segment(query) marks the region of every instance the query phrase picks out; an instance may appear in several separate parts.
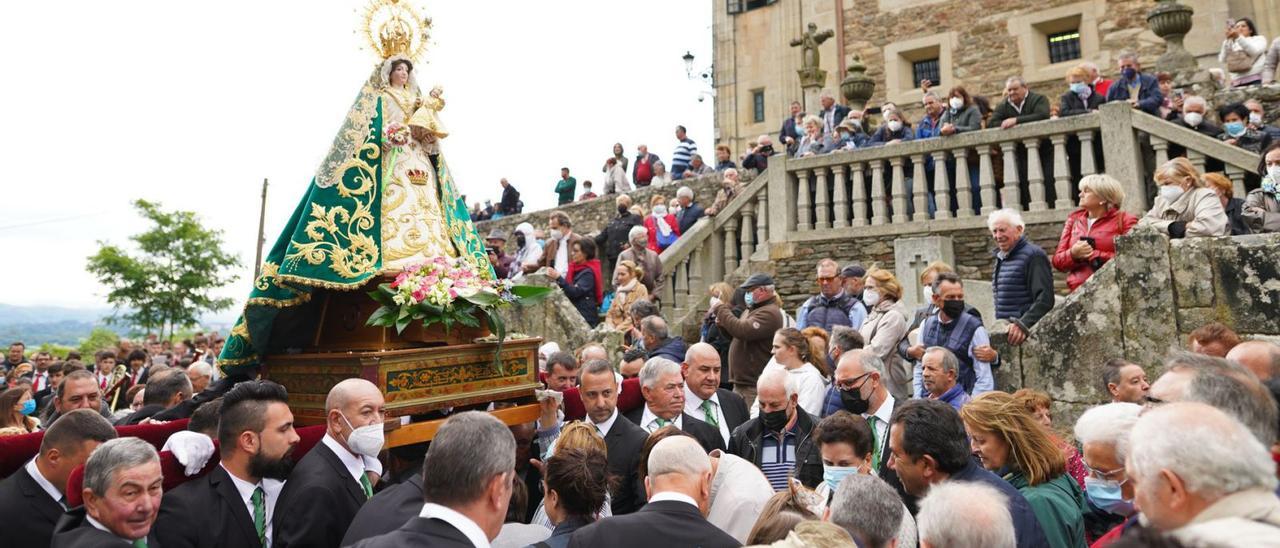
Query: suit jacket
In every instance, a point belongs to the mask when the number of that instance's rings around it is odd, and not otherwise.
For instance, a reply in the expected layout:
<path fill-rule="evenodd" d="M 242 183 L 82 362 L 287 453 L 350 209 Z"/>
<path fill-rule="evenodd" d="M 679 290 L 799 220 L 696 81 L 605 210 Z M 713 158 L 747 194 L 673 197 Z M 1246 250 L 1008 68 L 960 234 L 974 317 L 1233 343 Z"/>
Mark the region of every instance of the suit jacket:
<path fill-rule="evenodd" d="M 360 541 L 393 532 L 420 514 L 424 504 L 423 494 L 422 473 L 417 473 L 404 482 L 385 489 L 378 493 L 364 504 L 351 523 L 342 539 L 341 546 L 348 546 Z"/>
<path fill-rule="evenodd" d="M 721 547 L 739 547 L 741 543 L 706 520 L 695 506 L 679 501 L 659 501 L 647 505 L 637 512 L 629 515 L 609 517 L 578 530 L 569 541 L 569 547 L 588 547 L 647 548 L 655 546 L 716 548 Z"/>
<path fill-rule="evenodd" d="M 215 466 L 211 472 L 203 477 L 191 480 L 164 494 L 159 514 L 152 531 L 167 547 L 202 547 L 215 548 L 224 546 L 261 547 L 253 519 L 228 472 L 221 466 Z M 280 510 L 281 506 L 277 504 L 275 509 Z"/>
<path fill-rule="evenodd" d="M 321 441 L 298 462 L 281 492 L 273 519 L 273 548 L 304 547 L 325 547 L 336 548 L 360 508 L 367 500 L 360 484 L 353 478 L 337 455 Z"/>
<path fill-rule="evenodd" d="M 1096 110 L 1107 101 L 1104 96 L 1094 89 L 1087 101 L 1082 101 L 1079 95 L 1070 91 L 1066 92 L 1060 96 L 1059 116 L 1064 117 L 1083 114 Z"/>
<path fill-rule="evenodd" d="M 731 390 L 721 388 L 716 391 L 720 403 L 721 409 L 727 423 L 728 430 L 731 434 L 736 428 L 750 419 L 748 407 L 743 398 L 739 395 Z"/>
<path fill-rule="evenodd" d="M 473 548 L 473 544 L 462 532 L 443 520 L 414 517 L 402 526 L 389 533 L 361 541 L 353 546 L 357 548 L 390 548 L 413 547 L 450 548 Z"/>
<path fill-rule="evenodd" d="M 85 508 L 80 506 L 65 513 L 59 521 L 53 532 L 53 537 L 49 547 L 56 548 L 132 548 L 132 542 L 105 531 L 98 529 L 88 522 Z M 147 538 L 148 548 L 162 548 L 162 544 L 157 538 L 153 527 Z"/>
<path fill-rule="evenodd" d="M 604 440 L 607 447 L 608 466 L 610 474 L 617 478 L 617 483 L 611 498 L 611 510 L 613 515 L 620 515 L 634 512 L 643 506 L 646 501 L 642 488 L 638 483 L 638 467 L 640 454 L 649 435 L 644 430 L 620 415 L 614 422 Z"/>
<path fill-rule="evenodd" d="M 1050 113 L 1048 100 L 1044 95 L 1028 90 L 1020 114 L 1007 100 L 1002 100 L 995 106 L 990 120 L 988 124 L 988 128 L 998 128 L 1006 118 L 1016 118 L 1019 124 L 1049 119 Z"/>
<path fill-rule="evenodd" d="M 725 450 L 726 446 L 723 438 L 720 434 L 719 430 L 700 420 L 682 412 L 681 430 L 693 436 L 708 453 L 716 449 Z M 643 427 L 640 423 L 646 406 L 641 406 L 628 412 L 624 416 L 643 431 Z"/>
<path fill-rule="evenodd" d="M 894 424 L 890 423 L 883 440 L 876 440 L 882 444 L 880 466 L 877 475 L 897 491 L 911 514 L 915 515 L 918 508 L 918 497 L 914 496 L 907 492 L 896 472 L 888 465 L 889 457 L 892 452 L 889 446 L 889 442 Z M 894 411 L 904 400 L 895 399 Z"/>
<path fill-rule="evenodd" d="M 1138 93 L 1138 105 L 1141 110 L 1155 116 L 1159 116 L 1159 109 L 1163 102 L 1163 96 L 1160 92 L 1157 79 L 1149 74 L 1139 73 L 1137 77 L 1139 86 Z M 1125 79 L 1121 78 L 1113 81 L 1108 89 L 1106 98 L 1107 102 L 1126 101 L 1130 100 L 1130 93 L 1128 87 L 1128 83 Z"/>
<path fill-rule="evenodd" d="M 4 516 L 5 523 L 0 536 L 0 546 L 24 547 L 29 546 L 48 546 L 56 524 L 64 512 L 63 507 L 46 492 L 27 471 L 25 466 L 20 468 L 0 484 L 0 516 Z"/>
<path fill-rule="evenodd" d="M 702 218 L 705 214 L 705 209 L 694 200 L 687 209 L 686 207 L 676 214 L 679 234 L 686 234 L 689 229 L 691 229 L 698 219 Z"/>

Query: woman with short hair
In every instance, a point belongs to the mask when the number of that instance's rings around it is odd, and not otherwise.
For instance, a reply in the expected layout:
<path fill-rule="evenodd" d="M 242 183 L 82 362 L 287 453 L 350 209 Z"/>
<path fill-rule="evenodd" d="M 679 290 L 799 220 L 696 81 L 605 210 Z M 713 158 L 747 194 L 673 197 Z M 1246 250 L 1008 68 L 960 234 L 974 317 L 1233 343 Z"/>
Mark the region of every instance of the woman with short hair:
<path fill-rule="evenodd" d="M 1115 238 L 1127 233 L 1139 221 L 1135 216 L 1121 209 L 1125 194 L 1118 180 L 1108 175 L 1096 174 L 1083 177 L 1079 185 L 1079 208 L 1070 214 L 1064 225 L 1057 248 L 1051 259 L 1054 268 L 1068 274 L 1067 283 L 1069 290 L 1074 291 L 1115 255 Z"/>
<path fill-rule="evenodd" d="M 868 314 L 859 331 L 866 343 L 864 349 L 880 358 L 886 367 L 885 376 L 882 380 L 895 399 L 905 400 L 910 397 L 912 371 L 903 368 L 902 361 L 898 359 L 897 350 L 898 343 L 907 333 L 907 319 L 899 304 L 902 294 L 902 287 L 892 272 L 881 268 L 873 267 L 866 274 L 862 300 L 868 308 Z"/>
<path fill-rule="evenodd" d="M 1234 197 L 1234 183 L 1221 173 L 1205 173 L 1203 177 L 1207 187 L 1214 191 L 1220 200 L 1229 223 L 1230 235 L 1239 235 L 1250 234 L 1251 231 L 1245 222 L 1243 215 L 1244 199 Z"/>
<path fill-rule="evenodd" d="M 1199 171 L 1184 157 L 1178 157 L 1158 167 L 1153 177 L 1159 189 L 1152 208 L 1137 224 L 1144 226 L 1151 226 L 1173 238 L 1192 237 L 1208 237 L 1229 235 L 1228 220 L 1217 195 L 1213 190 L 1208 189 Z"/>
<path fill-rule="evenodd" d="M 803 119 L 803 124 L 805 133 L 802 137 L 794 155 L 797 158 L 823 154 L 832 150 L 834 146 L 831 136 L 823 134 L 823 120 L 815 115 L 808 115 Z"/>

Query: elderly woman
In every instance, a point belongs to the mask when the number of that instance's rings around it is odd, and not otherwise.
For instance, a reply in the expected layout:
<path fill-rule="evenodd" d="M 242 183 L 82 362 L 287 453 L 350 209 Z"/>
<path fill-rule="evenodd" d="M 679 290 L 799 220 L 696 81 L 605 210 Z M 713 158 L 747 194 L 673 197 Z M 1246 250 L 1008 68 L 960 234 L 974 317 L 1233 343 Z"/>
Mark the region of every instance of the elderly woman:
<path fill-rule="evenodd" d="M 809 115 L 804 118 L 803 126 L 805 131 L 795 152 L 793 157 L 800 158 L 827 153 L 833 149 L 834 145 L 830 136 L 823 133 L 823 120 L 815 115 Z"/>
<path fill-rule="evenodd" d="M 869 142 L 869 146 L 894 144 L 913 140 L 914 136 L 911 125 L 900 109 L 895 109 L 884 112 L 883 117 L 885 124 L 879 128 L 872 136 Z"/>
<path fill-rule="evenodd" d="M 614 278 L 615 294 L 605 319 L 606 325 L 616 331 L 629 331 L 632 327 L 632 319 L 629 312 L 632 305 L 637 301 L 647 298 L 649 294 L 647 288 L 640 281 L 644 275 L 644 271 L 635 263 L 631 261 L 619 261 L 614 271 Z"/>
<path fill-rule="evenodd" d="M 1130 481 L 1125 472 L 1130 440 L 1130 432 L 1142 410 L 1141 406 L 1124 402 L 1102 405 L 1089 409 L 1077 420 L 1074 431 L 1077 442 L 1082 446 L 1084 461 L 1088 474 L 1085 480 L 1085 492 L 1089 510 L 1085 517 L 1086 534 L 1091 538 L 1097 540 L 1103 537 L 1119 536 L 1123 532 L 1128 518 L 1136 513 L 1133 503 L 1134 495 L 1134 483 Z"/>
<path fill-rule="evenodd" d="M 1057 270 L 1068 273 L 1067 284 L 1072 292 L 1115 255 L 1115 238 L 1127 233 L 1138 221 L 1135 216 L 1121 209 L 1125 196 L 1120 182 L 1105 173 L 1085 176 L 1079 183 L 1079 208 L 1070 214 L 1064 226 L 1056 252 L 1052 256 L 1052 264 Z"/>
<path fill-rule="evenodd" d="M 714 216 L 742 192 L 743 186 L 740 181 L 739 172 L 735 169 L 731 168 L 724 171 L 720 189 L 717 193 L 711 206 L 705 209 L 706 216 Z"/>
<path fill-rule="evenodd" d="M 902 294 L 902 287 L 892 272 L 879 268 L 872 268 L 867 272 L 863 294 L 863 300 L 869 311 L 859 331 L 866 344 L 864 349 L 880 358 L 885 365 L 887 376 L 885 383 L 890 392 L 896 399 L 905 400 L 910 397 L 911 373 L 909 366 L 904 366 L 897 356 L 898 343 L 907 333 L 907 320 L 899 304 Z"/>
<path fill-rule="evenodd" d="M 1267 41 L 1265 37 L 1257 34 L 1256 26 L 1250 18 L 1240 18 L 1227 30 L 1219 54 L 1219 61 L 1224 64 L 1229 74 L 1231 87 L 1239 87 L 1262 84 L 1264 67 L 1266 61 Z"/>
<path fill-rule="evenodd" d="M 1085 546 L 1084 523 L 1085 500 L 1081 488 L 1066 472 L 1065 458 L 1045 427 L 1026 411 L 1022 402 L 1005 392 L 993 391 L 976 396 L 961 408 L 960 414 L 969 437 L 972 451 L 984 468 L 1004 478 L 1024 496 L 1040 524 L 1051 548 L 1077 548 Z"/>
<path fill-rule="evenodd" d="M 635 226 L 628 232 L 628 247 L 619 254 L 618 259 L 619 263 L 626 261 L 632 262 L 642 270 L 641 282 L 646 288 L 649 295 L 655 295 L 655 291 L 663 281 L 662 274 L 662 264 L 659 254 L 648 248 L 648 230 L 643 226 Z"/>
<path fill-rule="evenodd" d="M 1061 95 L 1059 105 L 1059 116 L 1064 117 L 1089 113 L 1098 109 L 1105 102 L 1105 95 L 1097 91 L 1089 81 L 1089 74 L 1087 70 L 1079 65 L 1070 69 L 1066 75 L 1067 91 Z"/>
<path fill-rule="evenodd" d="M 667 204 L 658 203 L 651 206 L 651 214 L 645 217 L 644 224 L 648 236 L 647 247 L 656 252 L 660 253 L 675 242 L 680 235 L 678 223 L 674 215 L 668 212 Z"/>
<path fill-rule="evenodd" d="M 1262 182 L 1260 187 L 1249 192 L 1243 204 L 1243 216 L 1247 224 L 1254 232 L 1263 233 L 1280 232 L 1280 143 L 1276 143 L 1269 148 L 1264 155 L 1262 169 Z"/>
<path fill-rule="evenodd" d="M 1152 208 L 1138 223 L 1143 226 L 1151 226 L 1168 234 L 1171 238 L 1224 236 L 1229 234 L 1228 220 L 1216 193 L 1209 189 L 1197 169 L 1184 157 L 1178 157 L 1158 167 L 1153 175 L 1159 191 Z"/>
<path fill-rule="evenodd" d="M 1234 197 L 1233 182 L 1221 173 L 1205 173 L 1203 177 L 1207 187 L 1215 192 L 1221 203 L 1228 220 L 1231 235 L 1251 234 L 1251 231 L 1245 222 L 1243 215 L 1243 199 Z"/>

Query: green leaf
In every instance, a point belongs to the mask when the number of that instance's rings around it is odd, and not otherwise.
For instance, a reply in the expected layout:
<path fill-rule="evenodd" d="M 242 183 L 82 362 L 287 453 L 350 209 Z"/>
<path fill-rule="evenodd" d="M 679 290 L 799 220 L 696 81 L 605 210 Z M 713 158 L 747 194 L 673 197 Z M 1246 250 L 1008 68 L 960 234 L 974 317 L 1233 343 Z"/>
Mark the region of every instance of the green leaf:
<path fill-rule="evenodd" d="M 480 324 L 474 312 L 470 313 L 456 315 L 456 321 L 463 325 L 474 328 L 479 327 Z"/>
<path fill-rule="evenodd" d="M 395 322 L 395 326 L 398 334 L 403 332 L 403 331 L 413 320 L 413 318 L 406 316 L 402 316 Z"/>
<path fill-rule="evenodd" d="M 398 310 L 394 308 L 386 306 L 381 306 L 367 319 L 366 325 L 375 326 L 389 327 L 394 325 L 397 318 Z"/>
<path fill-rule="evenodd" d="M 516 285 L 511 288 L 511 293 L 522 300 L 526 304 L 530 304 L 535 303 L 544 298 L 552 292 L 552 288 L 548 287 L 523 285 Z"/>
<path fill-rule="evenodd" d="M 462 299 L 473 304 L 486 307 L 492 306 L 500 301 L 500 296 L 491 293 L 481 292 L 469 297 L 463 297 Z"/>
<path fill-rule="evenodd" d="M 367 293 L 374 301 L 382 305 L 392 307 L 399 306 L 394 302 L 393 297 L 397 292 L 391 289 L 388 284 L 384 283 L 379 285 L 378 288 Z"/>

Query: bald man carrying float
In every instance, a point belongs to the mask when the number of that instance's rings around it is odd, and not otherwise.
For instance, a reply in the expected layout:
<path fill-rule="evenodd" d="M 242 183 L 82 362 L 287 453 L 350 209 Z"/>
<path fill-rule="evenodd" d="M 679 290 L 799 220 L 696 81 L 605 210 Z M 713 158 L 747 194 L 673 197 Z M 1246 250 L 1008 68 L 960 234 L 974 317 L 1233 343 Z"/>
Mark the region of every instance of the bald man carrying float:
<path fill-rule="evenodd" d="M 681 367 L 685 382 L 685 414 L 700 419 L 718 429 L 727 447 L 733 429 L 750 419 L 747 406 L 742 397 L 730 390 L 719 388 L 722 376 L 722 366 L 718 351 L 709 344 L 700 342 L 690 346 L 685 355 Z"/>
<path fill-rule="evenodd" d="M 372 494 L 372 488 L 382 470 L 377 457 L 383 446 L 384 398 L 375 385 L 363 379 L 347 379 L 334 386 L 328 394 L 325 402 L 327 431 L 321 441 L 298 462 L 281 492 L 273 521 L 273 548 L 306 547 L 337 547 L 359 509 Z"/>

